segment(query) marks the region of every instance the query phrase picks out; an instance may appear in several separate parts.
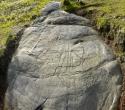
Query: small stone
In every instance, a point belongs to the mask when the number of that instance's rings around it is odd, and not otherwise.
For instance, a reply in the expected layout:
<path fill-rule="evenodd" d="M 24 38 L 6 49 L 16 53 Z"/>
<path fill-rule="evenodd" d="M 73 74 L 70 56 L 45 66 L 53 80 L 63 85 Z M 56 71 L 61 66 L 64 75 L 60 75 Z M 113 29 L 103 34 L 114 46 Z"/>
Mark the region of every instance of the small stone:
<path fill-rule="evenodd" d="M 53 1 L 54 2 L 51 2 L 44 7 L 41 11 L 42 16 L 45 16 L 56 10 L 60 9 L 61 5 L 61 2 L 57 2 Z"/>

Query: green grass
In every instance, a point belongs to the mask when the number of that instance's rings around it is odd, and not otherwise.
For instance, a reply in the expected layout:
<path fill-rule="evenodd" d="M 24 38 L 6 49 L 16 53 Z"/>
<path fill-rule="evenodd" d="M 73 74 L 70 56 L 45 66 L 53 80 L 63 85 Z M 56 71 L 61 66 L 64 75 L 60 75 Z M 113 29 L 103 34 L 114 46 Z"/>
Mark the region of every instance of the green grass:
<path fill-rule="evenodd" d="M 97 14 L 96 15 L 98 26 L 99 28 L 103 26 L 104 25 L 104 21 L 103 23 L 102 20 L 105 21 L 109 20 L 108 21 L 108 23 L 109 23 L 113 26 L 118 26 L 122 28 L 122 29 L 125 28 L 125 19 L 124 21 L 125 15 L 125 0 L 87 0 L 85 1 L 89 4 L 96 3 L 101 4 L 100 6 L 96 7 L 90 7 L 87 9 L 92 10 L 96 10 Z"/>
<path fill-rule="evenodd" d="M 125 0 L 84 0 L 85 5 L 81 5 L 77 2 L 75 1 L 77 0 L 69 0 L 70 2 L 70 4 L 66 5 L 66 9 L 65 7 L 64 9 L 69 11 L 73 9 L 74 10 L 82 8 L 84 9 L 82 10 L 87 9 L 89 11 L 91 11 L 96 10 L 96 11 L 95 15 L 98 27 L 100 27 L 104 25 L 105 22 L 106 24 L 108 20 L 108 23 L 111 23 L 111 25 L 116 25 L 122 27 L 120 28 L 125 28 Z"/>
<path fill-rule="evenodd" d="M 72 12 L 73 12 L 81 7 L 83 5 L 81 5 L 77 2 L 75 1 L 77 0 L 63 0 L 63 7 L 62 7 L 65 11 Z"/>
<path fill-rule="evenodd" d="M 36 17 L 40 15 L 40 11 L 43 6 L 49 2 L 53 0 L 2 0 L 4 1 L 0 1 L 0 56 L 2 55 L 6 47 L 8 39 L 12 39 L 8 36 L 10 36 L 11 33 L 14 36 L 12 32 L 12 28 L 18 26 L 18 27 L 22 26 L 26 24 L 28 24 Z M 13 39 L 14 37 L 11 38 Z"/>

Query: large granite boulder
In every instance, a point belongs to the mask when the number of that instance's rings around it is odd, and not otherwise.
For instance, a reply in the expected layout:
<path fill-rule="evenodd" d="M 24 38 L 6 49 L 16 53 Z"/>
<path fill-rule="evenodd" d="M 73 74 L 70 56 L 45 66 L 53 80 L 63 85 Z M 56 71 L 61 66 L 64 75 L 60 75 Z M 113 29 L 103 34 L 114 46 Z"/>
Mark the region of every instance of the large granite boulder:
<path fill-rule="evenodd" d="M 89 20 L 60 10 L 57 10 L 50 13 L 46 16 L 42 16 L 38 19 L 37 19 L 33 25 L 25 30 L 21 40 L 18 48 L 10 64 L 8 71 L 8 82 L 9 86 L 6 93 L 5 104 L 5 110 L 116 110 L 119 97 L 120 93 L 122 78 L 120 67 L 116 60 L 111 50 L 99 39 L 98 34 L 93 28 L 91 28 Z"/>

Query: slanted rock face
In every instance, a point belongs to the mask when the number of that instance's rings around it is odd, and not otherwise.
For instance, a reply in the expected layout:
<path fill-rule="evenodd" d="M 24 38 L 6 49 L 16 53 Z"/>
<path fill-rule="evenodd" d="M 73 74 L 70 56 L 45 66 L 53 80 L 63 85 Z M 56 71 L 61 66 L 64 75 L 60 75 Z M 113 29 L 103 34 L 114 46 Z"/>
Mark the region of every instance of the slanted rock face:
<path fill-rule="evenodd" d="M 99 39 L 98 34 L 95 30 L 90 27 L 90 23 L 88 19 L 84 18 L 71 14 L 58 10 L 60 11 L 52 11 L 49 15 L 42 17 L 35 21 L 33 25 L 25 30 L 23 35 L 19 46 L 17 51 L 14 56 L 8 70 L 8 80 L 9 86 L 6 93 L 5 104 L 5 110 L 116 110 L 120 93 L 121 83 L 122 79 L 120 67 L 114 57 L 111 50 Z"/>

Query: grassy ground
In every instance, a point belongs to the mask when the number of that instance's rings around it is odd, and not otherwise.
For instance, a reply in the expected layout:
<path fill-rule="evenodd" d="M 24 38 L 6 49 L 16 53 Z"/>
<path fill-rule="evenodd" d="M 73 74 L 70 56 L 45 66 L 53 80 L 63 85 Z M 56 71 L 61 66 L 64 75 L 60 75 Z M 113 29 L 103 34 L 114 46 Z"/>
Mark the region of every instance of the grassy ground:
<path fill-rule="evenodd" d="M 77 7 L 75 8 L 80 8 L 80 6 L 81 6 L 81 10 L 83 7 L 83 10 L 86 9 L 89 11 L 91 11 L 96 10 L 96 11 L 95 15 L 97 20 L 97 24 L 98 28 L 102 27 L 104 24 L 108 22 L 109 23 L 113 26 L 116 25 L 116 26 L 120 26 L 125 32 L 125 0 L 84 0 L 82 1 L 86 4 L 84 5 L 80 5 L 79 6 L 77 2 L 73 2 L 77 0 L 70 0 L 71 2 L 71 4 L 72 6 L 67 6 L 67 9 L 70 11 L 74 5 L 74 7 Z"/>
<path fill-rule="evenodd" d="M 7 41 L 9 41 L 9 40 L 14 38 L 15 37 L 13 32 L 12 29 L 12 28 L 16 27 L 15 28 L 25 25 L 23 24 L 27 24 L 29 23 L 36 17 L 40 15 L 40 10 L 44 5 L 50 1 L 52 0 L 3 0 L 1 1 L 0 2 L 0 56 L 2 55 L 6 47 Z"/>
<path fill-rule="evenodd" d="M 99 27 L 103 25 L 106 21 L 107 20 L 109 20 L 107 21 L 113 25 L 116 25 L 121 27 L 125 29 L 125 0 L 86 0 L 84 1 L 88 3 L 89 4 L 93 4 L 91 3 L 96 4 L 101 4 L 97 6 L 99 7 L 89 7 L 89 10 L 94 10 L 94 8 L 97 12 L 98 21 L 98 25 Z"/>

